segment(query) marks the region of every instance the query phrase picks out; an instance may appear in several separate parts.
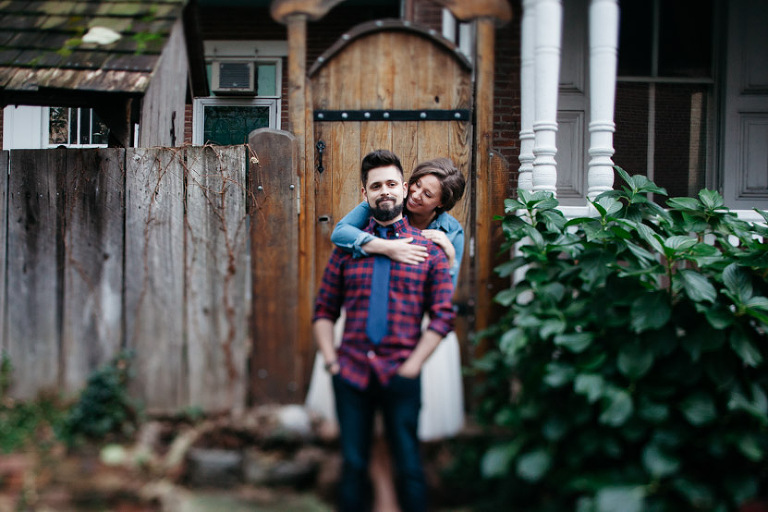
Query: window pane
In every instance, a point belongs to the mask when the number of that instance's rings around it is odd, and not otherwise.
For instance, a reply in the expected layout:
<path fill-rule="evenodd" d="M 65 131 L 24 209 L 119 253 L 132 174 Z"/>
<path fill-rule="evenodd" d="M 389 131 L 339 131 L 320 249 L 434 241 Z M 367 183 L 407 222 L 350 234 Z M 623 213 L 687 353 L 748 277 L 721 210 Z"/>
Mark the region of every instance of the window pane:
<path fill-rule="evenodd" d="M 49 144 L 68 144 L 69 122 L 69 109 L 64 107 L 51 107 L 49 110 Z"/>
<path fill-rule="evenodd" d="M 654 164 L 656 184 L 665 188 L 670 197 L 694 197 L 705 186 L 707 122 L 708 94 L 706 86 L 700 85 L 659 85 L 657 89 L 656 108 L 655 152 Z"/>
<path fill-rule="evenodd" d="M 631 175 L 638 174 L 646 175 L 648 167 L 647 163 L 648 119 L 649 86 L 645 84 L 618 83 L 616 93 L 616 110 L 615 114 L 616 130 L 614 136 L 615 153 L 613 159 L 616 165 L 620 166 Z"/>
<path fill-rule="evenodd" d="M 269 106 L 225 106 L 211 105 L 204 108 L 204 142 L 216 145 L 235 145 L 247 143 L 249 133 L 257 128 L 269 127 Z"/>
<path fill-rule="evenodd" d="M 109 131 L 107 126 L 94 111 L 92 115 L 93 122 L 93 126 L 91 136 L 91 144 L 108 144 Z"/>
<path fill-rule="evenodd" d="M 620 0 L 620 23 L 619 38 L 618 71 L 619 76 L 651 76 L 651 66 L 653 26 L 653 2 L 648 0 Z"/>
<path fill-rule="evenodd" d="M 676 0 L 660 2 L 659 76 L 676 77 L 711 77 L 712 47 L 712 13 L 713 9 L 712 0 Z"/>
<path fill-rule="evenodd" d="M 273 63 L 269 64 L 257 64 L 257 94 L 260 96 L 278 96 L 276 80 L 276 72 L 277 68 L 276 64 Z"/>
<path fill-rule="evenodd" d="M 80 120 L 79 143 L 85 145 L 90 144 L 91 122 L 91 109 L 78 109 L 79 111 Z"/>

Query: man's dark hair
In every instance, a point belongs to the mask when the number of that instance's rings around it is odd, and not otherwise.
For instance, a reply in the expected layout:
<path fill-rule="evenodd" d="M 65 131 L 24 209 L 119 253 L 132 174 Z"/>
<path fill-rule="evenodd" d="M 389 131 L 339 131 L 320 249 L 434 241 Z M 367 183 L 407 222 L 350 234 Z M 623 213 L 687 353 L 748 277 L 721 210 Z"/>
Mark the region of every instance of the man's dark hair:
<path fill-rule="evenodd" d="M 391 151 L 382 149 L 378 149 L 369 153 L 363 158 L 361 166 L 361 181 L 364 188 L 366 186 L 368 174 L 370 170 L 382 167 L 393 166 L 397 167 L 402 178 L 404 179 L 404 175 L 402 166 L 399 157 Z"/>

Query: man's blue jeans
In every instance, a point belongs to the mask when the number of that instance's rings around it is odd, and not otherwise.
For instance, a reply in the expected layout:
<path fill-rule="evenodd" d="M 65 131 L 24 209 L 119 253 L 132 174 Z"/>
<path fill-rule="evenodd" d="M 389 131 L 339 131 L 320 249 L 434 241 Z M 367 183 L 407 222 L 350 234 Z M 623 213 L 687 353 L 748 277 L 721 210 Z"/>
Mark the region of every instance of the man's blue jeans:
<path fill-rule="evenodd" d="M 339 493 L 339 512 L 364 512 L 371 509 L 371 487 L 368 473 L 375 412 L 381 410 L 384 421 L 386 437 L 395 466 L 395 483 L 402 512 L 425 512 L 427 508 L 427 488 L 421 460 L 418 432 L 418 418 L 421 405 L 421 378 L 411 379 L 395 375 L 385 387 L 372 375 L 368 390 L 359 390 L 336 375 L 332 378 L 340 429 L 340 441 L 343 459 L 343 465 Z"/>

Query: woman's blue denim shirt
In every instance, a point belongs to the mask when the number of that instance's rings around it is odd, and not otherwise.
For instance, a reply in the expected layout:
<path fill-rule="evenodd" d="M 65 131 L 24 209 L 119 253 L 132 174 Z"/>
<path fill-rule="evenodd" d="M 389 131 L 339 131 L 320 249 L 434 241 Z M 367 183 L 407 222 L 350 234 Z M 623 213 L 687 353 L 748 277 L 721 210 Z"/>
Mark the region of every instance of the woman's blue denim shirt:
<path fill-rule="evenodd" d="M 370 222 L 370 207 L 367 202 L 363 201 L 354 208 L 337 223 L 331 235 L 331 241 L 341 249 L 351 252 L 355 258 L 369 255 L 361 248 L 375 237 L 371 234 L 361 230 Z M 450 270 L 455 289 L 456 287 L 464 249 L 464 231 L 460 223 L 452 216 L 445 211 L 439 215 L 429 224 L 428 229 L 438 229 L 444 232 L 454 247 L 456 254 L 454 264 Z"/>

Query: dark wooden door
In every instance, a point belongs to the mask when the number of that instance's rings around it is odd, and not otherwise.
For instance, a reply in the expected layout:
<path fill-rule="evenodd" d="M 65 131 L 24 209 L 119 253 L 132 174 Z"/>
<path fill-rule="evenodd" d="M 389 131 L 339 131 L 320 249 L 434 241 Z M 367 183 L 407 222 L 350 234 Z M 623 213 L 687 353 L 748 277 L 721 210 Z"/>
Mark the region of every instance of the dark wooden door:
<path fill-rule="evenodd" d="M 471 213 L 473 209 L 474 185 L 471 172 L 472 152 L 472 125 L 471 118 L 472 96 L 471 67 L 452 44 L 428 31 L 393 20 L 364 24 L 351 31 L 319 59 L 310 70 L 315 143 L 324 146 L 322 154 L 316 149 L 314 163 L 316 227 L 315 267 L 316 289 L 332 249 L 330 237 L 334 224 L 362 200 L 359 173 L 361 158 L 371 150 L 382 148 L 394 151 L 401 159 L 407 177 L 418 162 L 439 157 L 450 157 L 468 179 L 464 197 L 450 213 L 460 221 L 466 232 L 465 252 L 455 302 L 465 302 L 472 296 L 469 253 L 472 230 Z M 463 318 L 456 327 L 461 339 L 466 340 L 467 322 Z"/>

